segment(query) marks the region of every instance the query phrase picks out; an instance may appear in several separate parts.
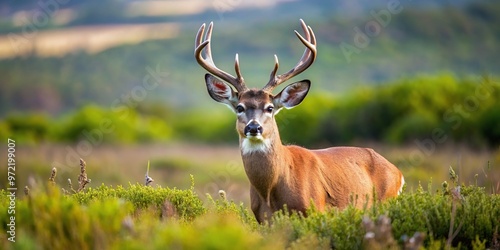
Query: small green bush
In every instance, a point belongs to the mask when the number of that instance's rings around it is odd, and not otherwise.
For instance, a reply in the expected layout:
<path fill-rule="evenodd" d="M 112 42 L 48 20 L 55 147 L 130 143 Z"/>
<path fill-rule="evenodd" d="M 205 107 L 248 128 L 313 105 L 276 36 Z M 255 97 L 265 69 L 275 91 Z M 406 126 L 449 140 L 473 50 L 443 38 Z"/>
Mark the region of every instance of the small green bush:
<path fill-rule="evenodd" d="M 165 201 L 169 201 L 175 208 L 180 218 L 184 219 L 189 221 L 206 212 L 200 199 L 194 192 L 194 187 L 187 190 L 183 190 L 158 187 L 145 186 L 138 184 L 130 184 L 128 188 L 126 188 L 119 186 L 115 188 L 103 185 L 94 189 L 90 188 L 85 192 L 80 192 L 72 195 L 73 198 L 82 204 L 90 204 L 97 200 L 97 201 L 101 201 L 115 198 L 122 199 L 132 204 L 135 210 L 151 208 L 160 216 L 162 207 Z"/>

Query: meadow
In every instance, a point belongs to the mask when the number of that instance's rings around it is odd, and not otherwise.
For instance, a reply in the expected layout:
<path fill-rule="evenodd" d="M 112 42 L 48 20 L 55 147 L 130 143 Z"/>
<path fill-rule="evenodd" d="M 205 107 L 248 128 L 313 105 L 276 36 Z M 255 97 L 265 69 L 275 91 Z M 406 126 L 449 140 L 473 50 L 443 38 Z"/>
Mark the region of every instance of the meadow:
<path fill-rule="evenodd" d="M 377 87 L 363 87 L 342 96 L 326 93 L 313 93 L 300 105 L 294 109 L 285 111 L 276 117 L 284 144 L 296 144 L 311 148 L 317 148 L 345 145 L 374 148 L 402 170 L 408 183 L 413 187 L 432 178 L 440 182 L 446 180 L 449 166 L 456 168 L 464 183 L 497 188 L 500 176 L 499 126 L 500 122 L 498 101 L 500 97 L 500 86 L 496 78 L 474 77 L 459 79 L 448 74 L 405 79 Z M 141 181 L 147 161 L 151 161 L 151 170 L 164 185 L 188 188 L 188 174 L 198 175 L 198 184 L 212 193 L 220 189 L 234 189 L 237 197 L 246 194 L 244 186 L 248 186 L 240 158 L 234 115 L 219 105 L 194 108 L 190 110 L 172 110 L 160 104 L 137 103 L 135 107 L 106 108 L 92 104 L 83 106 L 77 110 L 58 117 L 53 117 L 40 113 L 13 113 L 0 120 L 0 140 L 5 141 L 9 138 L 18 141 L 19 174 L 23 176 L 19 181 L 21 186 L 26 185 L 29 176 L 40 177 L 51 167 L 59 167 L 63 181 L 77 172 L 79 158 L 86 159 L 99 184 L 115 185 Z M 469 100 L 475 101 L 470 107 Z"/>
<path fill-rule="evenodd" d="M 14 206 L 16 217 L 13 236 L 9 226 L 4 226 L 0 245 L 4 249 L 184 249 L 302 249 L 306 248 L 327 249 L 423 249 L 498 249 L 500 242 L 498 231 L 500 214 L 500 196 L 483 187 L 461 184 L 459 177 L 451 167 L 449 171 L 449 179 L 435 188 L 430 182 L 425 190 L 421 185 L 409 191 L 407 186 L 402 195 L 383 203 L 376 202 L 372 207 L 354 208 L 358 197 L 351 197 L 351 206 L 343 210 L 332 209 L 324 213 L 316 212 L 313 206 L 307 212 L 307 216 L 283 211 L 275 214 L 270 223 L 258 224 L 245 204 L 229 199 L 225 190 L 220 190 L 218 195 L 200 195 L 195 191 L 196 179 L 191 175 L 191 186 L 186 189 L 163 187 L 157 184 L 147 185 L 141 183 L 113 186 L 103 184 L 89 187 L 87 180 L 95 177 L 87 173 L 87 163 L 81 161 L 78 181 L 68 185 L 57 182 L 57 169 L 53 169 L 48 179 L 35 181 L 18 198 Z M 7 190 L 0 190 L 0 209 L 7 211 L 11 205 Z M 1 225 L 12 223 L 9 215 L 2 213 L 0 219 Z"/>
<path fill-rule="evenodd" d="M 4 140 L 12 139 L 18 142 L 15 147 L 17 199 L 16 206 L 16 243 L 12 245 L 8 238 L 10 215 L 2 212 L 2 249 L 62 249 L 66 248 L 93 249 L 142 249 L 146 244 L 150 249 L 183 248 L 220 249 L 235 248 L 252 249 L 281 248 L 300 249 L 311 247 L 323 249 L 418 249 L 422 247 L 429 249 L 493 249 L 498 248 L 498 226 L 500 222 L 500 154 L 495 126 L 498 122 L 496 110 L 500 86 L 494 79 L 482 78 L 458 79 L 445 75 L 404 80 L 378 88 L 365 87 L 341 97 L 325 94 L 315 94 L 296 109 L 282 113 L 277 117 L 284 143 L 293 142 L 313 148 L 343 144 L 374 148 L 402 170 L 407 183 L 405 192 L 397 198 L 362 209 L 352 207 L 342 210 L 332 209 L 326 213 L 320 213 L 311 208 L 307 217 L 285 211 L 275 214 L 271 225 L 259 225 L 249 209 L 248 181 L 243 169 L 234 128 L 234 119 L 230 112 L 206 113 L 196 110 L 180 114 L 153 106 L 140 106 L 128 109 L 110 110 L 94 105 L 85 106 L 73 113 L 57 118 L 51 118 L 42 114 L 12 114 L 2 121 Z M 474 111 L 450 109 L 473 97 L 484 97 Z M 8 212 L 11 205 L 6 182 L 1 182 L 0 210 Z M 85 172 L 91 181 L 79 190 L 80 158 L 86 159 Z M 148 175 L 155 180 L 147 187 L 144 181 L 149 163 Z M 110 121 L 114 129 L 104 126 L 103 121 Z M 443 93 L 439 96 L 432 95 L 429 89 Z M 2 172 L 0 178 L 8 180 L 7 173 Z M 487 92 L 476 92 L 482 85 Z M 436 129 L 447 132 L 436 136 Z M 53 168 L 57 169 L 57 175 L 50 174 Z M 5 144 L 0 150 L 9 152 Z"/>
<path fill-rule="evenodd" d="M 464 0 L 442 3 L 438 1 L 253 1 L 176 1 L 154 2 L 88 0 L 84 1 L 7 1 L 0 11 L 0 157 L 7 156 L 7 170 L 0 172 L 0 249 L 370 249 L 500 249 L 500 85 L 498 55 L 500 40 L 500 3 L 486 0 Z M 318 40 L 318 59 L 304 75 L 313 83 L 308 97 L 296 108 L 280 112 L 276 118 L 283 142 L 315 149 L 342 145 L 373 148 L 401 170 L 407 180 L 404 192 L 396 198 L 356 210 L 359 197 L 350 197 L 352 205 L 343 210 L 333 208 L 322 214 L 309 208 L 306 216 L 286 211 L 276 213 L 269 224 L 258 225 L 249 207 L 249 183 L 240 157 L 234 114 L 215 102 L 207 95 L 203 80 L 204 70 L 197 65 L 193 56 L 194 35 L 202 23 L 214 21 L 213 52 L 221 69 L 231 69 L 235 52 L 240 54 L 243 75 L 251 88 L 267 81 L 273 54 L 280 55 L 280 73 L 293 66 L 304 49 L 292 32 L 299 27 L 298 18 L 303 18 L 313 28 Z M 362 31 L 367 39 L 359 40 Z"/>

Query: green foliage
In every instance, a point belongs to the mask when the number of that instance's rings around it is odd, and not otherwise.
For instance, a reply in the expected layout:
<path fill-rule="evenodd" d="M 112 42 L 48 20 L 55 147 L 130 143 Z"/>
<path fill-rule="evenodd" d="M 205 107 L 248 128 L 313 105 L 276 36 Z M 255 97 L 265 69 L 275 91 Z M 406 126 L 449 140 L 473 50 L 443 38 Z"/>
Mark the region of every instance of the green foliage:
<path fill-rule="evenodd" d="M 392 221 L 392 230 L 395 238 L 401 244 L 402 239 L 417 232 L 424 232 L 427 236 L 425 243 L 431 248 L 439 246 L 449 238 L 450 222 L 454 220 L 453 232 L 457 232 L 453 238 L 452 245 L 468 248 L 477 247 L 481 249 L 492 244 L 491 240 L 495 232 L 496 228 L 500 226 L 500 195 L 487 195 L 482 187 L 470 186 L 461 186 L 461 200 L 454 200 L 451 194 L 452 189 L 447 187 L 444 191 L 434 193 L 420 189 L 412 193 L 406 193 L 385 203 L 379 203 L 366 210 L 359 210 L 351 206 L 342 211 L 335 209 L 322 213 L 310 210 L 306 218 L 297 214 L 279 213 L 275 214 L 272 226 L 264 231 L 281 231 L 286 233 L 286 241 L 289 246 L 306 242 L 309 248 L 325 248 L 325 244 L 337 249 L 358 249 L 362 248 L 365 232 L 361 223 L 364 214 L 376 219 L 379 215 L 387 215 Z M 312 246 L 310 240 L 312 234 L 316 240 Z M 453 217 L 452 206 L 456 206 L 456 213 Z"/>
<path fill-rule="evenodd" d="M 198 218 L 191 224 L 185 224 L 173 223 L 168 225 L 158 232 L 153 237 L 153 249 L 169 249 L 173 248 L 188 249 L 276 249 L 280 247 L 280 242 L 276 242 L 271 239 L 265 239 L 255 231 L 251 231 L 233 214 L 215 214 L 209 213 Z"/>
<path fill-rule="evenodd" d="M 500 114 L 496 111 L 500 108 L 497 102 L 500 97 L 500 84 L 494 79 L 488 77 L 458 79 L 448 73 L 434 76 L 424 76 L 402 80 L 376 88 L 364 87 L 340 97 L 323 93 L 311 93 L 300 106 L 294 109 L 281 112 L 275 118 L 278 124 L 283 141 L 311 147 L 322 144 L 343 144 L 358 140 L 371 140 L 398 144 L 411 143 L 417 140 L 431 139 L 437 144 L 449 142 L 465 142 L 474 146 L 488 145 L 494 148 L 500 141 Z M 237 142 L 234 114 L 221 107 L 216 111 L 201 109 L 188 112 L 167 110 L 160 107 L 143 104 L 134 109 L 125 107 L 114 109 L 106 109 L 93 105 L 88 105 L 73 113 L 59 119 L 52 120 L 42 115 L 13 115 L 0 122 L 0 137 L 16 136 L 20 143 L 35 142 L 43 140 L 76 142 L 80 140 L 86 140 L 93 144 L 108 143 L 164 141 L 174 139 L 207 142 Z"/>
<path fill-rule="evenodd" d="M 341 52 L 340 43 L 354 44 L 355 33 L 352 27 L 359 27 L 363 32 L 366 24 L 374 20 L 373 13 L 385 10 L 386 3 L 360 4 L 365 16 L 351 15 L 335 3 L 316 1 L 309 3 L 298 1 L 293 3 L 280 4 L 269 18 L 256 20 L 255 16 L 260 10 L 251 8 L 238 10 L 238 15 L 227 15 L 227 22 L 222 22 L 215 31 L 213 49 L 217 64 L 223 69 L 231 69 L 235 51 L 240 53 L 243 73 L 249 84 L 265 81 L 272 64 L 271 54 L 279 55 L 283 70 L 292 66 L 300 56 L 299 42 L 287 32 L 297 28 L 295 13 L 299 13 L 317 33 L 319 54 L 317 61 L 306 73 L 313 81 L 314 89 L 329 90 L 350 90 L 353 84 L 364 83 L 384 83 L 401 75 L 412 76 L 423 72 L 433 74 L 440 71 L 450 71 L 462 75 L 500 72 L 497 57 L 500 30 L 499 5 L 498 1 L 467 1 L 449 5 L 426 1 L 425 5 L 431 8 L 420 8 L 422 3 L 406 3 L 401 13 L 392 15 L 378 36 L 370 37 L 369 46 L 353 54 L 350 62 Z M 169 39 L 115 47 L 96 54 L 88 54 L 78 51 L 59 57 L 40 58 L 34 55 L 0 60 L 0 71 L 2 82 L 0 89 L 0 118 L 13 111 L 37 111 L 59 114 L 77 109 L 88 102 L 107 107 L 114 106 L 116 100 L 135 105 L 129 96 L 143 94 L 138 90 L 149 69 L 158 67 L 169 75 L 153 90 L 148 89 L 145 101 L 161 101 L 184 111 L 187 105 L 200 106 L 209 99 L 199 98 L 206 95 L 203 80 L 204 70 L 197 65 L 193 57 L 194 20 L 201 20 L 216 13 L 155 17 L 131 17 L 124 7 L 127 3 L 86 1 L 66 6 L 79 13 L 64 29 L 82 25 L 150 23 L 172 21 L 183 31 Z M 23 26 L 11 20 L 13 15 L 5 15 L 0 24 L 0 33 L 22 32 Z M 49 24 L 36 27 L 41 34 L 46 29 L 63 28 L 54 20 L 48 20 Z"/>
<path fill-rule="evenodd" d="M 188 190 L 171 189 L 158 187 L 154 188 L 150 186 L 144 186 L 137 184 L 131 184 L 128 188 L 124 188 L 121 186 L 114 188 L 103 185 L 94 189 L 90 188 L 85 192 L 80 192 L 72 195 L 72 197 L 82 204 L 89 204 L 97 200 L 102 201 L 115 198 L 119 198 L 131 203 L 136 210 L 151 208 L 159 213 L 165 201 L 169 201 L 175 208 L 180 218 L 187 220 L 191 220 L 205 212 L 202 202 L 194 192 L 193 187 Z M 157 215 L 160 216 L 161 212 Z"/>
<path fill-rule="evenodd" d="M 17 225 L 16 243 L 12 244 L 2 237 L 0 243 L 3 249 L 144 249 L 145 245 L 149 249 L 181 248 L 194 249 L 276 249 L 281 243 L 264 237 L 244 223 L 234 210 L 234 203 L 227 203 L 207 212 L 192 190 L 173 190 L 159 187 L 155 188 L 138 185 L 131 185 L 127 188 L 118 187 L 114 189 L 105 186 L 70 195 L 63 195 L 57 186 L 49 185 L 45 191 L 33 190 L 29 195 L 19 199 L 16 206 Z M 176 215 L 172 217 L 159 216 L 166 198 L 175 206 Z M 0 209 L 5 212 L 8 205 L 7 192 L 0 190 Z M 0 217 L 3 227 L 2 233 L 6 232 L 8 217 L 6 213 L 1 213 Z M 241 211 L 248 213 L 241 205 Z M 214 205 L 219 203 L 214 201 Z"/>
<path fill-rule="evenodd" d="M 228 201 L 225 196 L 225 191 L 220 191 L 224 193 L 219 195 L 223 196 L 219 199 L 214 199 L 207 193 L 208 200 L 211 204 L 211 209 L 215 212 L 222 215 L 226 214 L 231 215 L 229 214 L 237 215 L 240 220 L 251 228 L 255 229 L 259 226 L 253 214 L 241 203 L 238 205 L 232 201 Z"/>
<path fill-rule="evenodd" d="M 497 145 L 500 140 L 500 128 L 499 124 L 500 118 L 500 112 L 497 111 L 500 110 L 500 102 L 490 106 L 483 110 L 477 119 L 481 119 L 478 122 L 478 129 L 480 134 L 489 135 L 484 139 L 491 145 Z"/>
<path fill-rule="evenodd" d="M 14 114 L 9 116 L 4 120 L 0 120 L 0 139 L 12 138 L 16 138 L 19 144 L 33 144 L 46 141 L 67 142 L 77 142 L 81 140 L 85 140 L 95 146 L 105 143 L 127 143 L 159 141 L 163 141 L 171 139 L 173 134 L 172 127 L 161 118 L 153 114 L 139 114 L 136 110 L 129 108 L 122 108 L 115 110 L 104 109 L 95 105 L 87 105 L 73 113 L 58 119 L 51 119 L 47 116 L 40 113 L 18 115 Z"/>
<path fill-rule="evenodd" d="M 275 116 L 280 132 L 282 139 L 285 143 L 289 142 L 294 144 L 305 145 L 310 145 L 322 143 L 324 134 L 318 133 L 319 128 L 325 125 L 321 124 L 322 118 L 329 115 L 337 102 L 337 100 L 330 95 L 326 94 L 318 94 L 320 93 L 310 96 L 301 104 L 292 110 L 284 110 Z"/>
<path fill-rule="evenodd" d="M 124 249 L 143 249 L 145 245 L 150 249 L 180 248 L 197 249 L 273 249 L 279 248 L 302 249 L 306 248 L 325 249 L 359 249 L 370 246 L 364 245 L 365 230 L 362 225 L 363 217 L 367 216 L 374 220 L 382 215 L 390 217 L 393 237 L 401 248 L 405 238 L 417 232 L 426 234 L 425 246 L 431 249 L 442 249 L 450 238 L 450 228 L 453 224 L 451 245 L 460 249 L 482 249 L 492 247 L 494 235 L 500 225 L 500 196 L 496 194 L 486 194 L 484 188 L 473 186 L 456 186 L 457 180 L 450 185 L 446 184 L 438 191 L 425 190 L 420 187 L 415 192 L 406 192 L 398 197 L 362 210 L 350 206 L 343 210 L 333 209 L 321 213 L 310 207 L 306 216 L 282 211 L 275 214 L 271 224 L 259 225 L 246 207 L 225 199 L 225 194 L 218 199 L 208 198 L 209 203 L 205 208 L 192 189 L 182 190 L 134 185 L 113 188 L 105 186 L 70 195 L 63 195 L 57 186 L 49 185 L 46 191 L 32 190 L 29 196 L 19 197 L 16 206 L 17 241 L 15 246 L 3 238 L 0 244 L 3 249 Z M 163 216 L 165 200 L 171 201 L 178 214 L 170 217 Z M 0 190 L 0 210 L 6 211 L 9 203 L 6 190 Z M 7 213 L 0 213 L 0 221 L 6 233 Z"/>
<path fill-rule="evenodd" d="M 63 121 L 57 134 L 59 140 L 74 141 L 84 139 L 94 144 L 99 144 L 102 142 L 144 142 L 153 140 L 158 141 L 169 139 L 172 133 L 172 129 L 162 120 L 153 116 L 144 116 L 137 113 L 134 109 L 124 108 L 117 110 L 106 110 L 93 105 L 88 105 L 83 108 Z"/>
<path fill-rule="evenodd" d="M 293 243 L 300 242 L 305 240 L 313 235 L 318 238 L 317 246 L 309 246 L 314 248 L 320 246 L 328 245 L 333 248 L 340 249 L 360 249 L 364 233 L 361 226 L 363 212 L 351 206 L 342 211 L 335 209 L 330 210 L 324 213 L 318 212 L 313 209 L 310 209 L 306 218 L 296 213 L 289 214 L 281 212 L 276 214 L 273 218 L 273 223 L 270 230 L 275 231 L 282 231 L 286 232 L 288 243 Z"/>
<path fill-rule="evenodd" d="M 83 206 L 70 197 L 65 196 L 55 187 L 49 186 L 47 192 L 36 192 L 34 196 L 18 201 L 16 207 L 17 240 L 25 245 L 36 246 L 36 249 L 78 249 L 101 248 L 108 245 L 112 245 L 119 237 L 120 232 L 123 230 L 121 222 L 124 217 L 132 211 L 132 204 L 115 199 L 96 201 Z M 6 222 L 6 218 L 2 216 L 1 220 Z"/>
<path fill-rule="evenodd" d="M 377 88 L 364 88 L 339 98 L 327 98 L 311 95 L 304 103 L 304 108 L 298 107 L 296 113 L 287 121 L 290 125 L 281 127 L 280 131 L 285 139 L 297 141 L 301 144 L 310 146 L 314 143 L 324 143 L 333 144 L 344 143 L 356 140 L 373 140 L 400 144 L 412 142 L 417 139 L 432 139 L 436 144 L 448 142 L 465 142 L 475 145 L 486 144 L 492 146 L 498 145 L 499 131 L 496 125 L 500 122 L 497 110 L 498 106 L 497 101 L 500 97 L 500 85 L 492 79 L 486 77 L 481 79 L 466 78 L 459 80 L 448 74 L 433 76 L 426 76 L 400 81 Z M 297 131 L 305 131 L 306 136 L 302 132 L 297 135 Z M 312 124 L 309 128 L 302 123 Z M 315 118 L 311 113 L 318 114 Z"/>
<path fill-rule="evenodd" d="M 16 139 L 19 143 L 26 144 L 31 144 L 39 142 L 50 138 L 50 130 L 51 122 L 48 116 L 41 113 L 36 113 L 32 114 L 12 114 L 6 117 L 4 121 L 0 121 L 0 139 L 11 138 L 16 135 Z"/>
<path fill-rule="evenodd" d="M 237 141 L 237 135 L 235 132 L 235 127 L 236 121 L 234 115 L 228 110 L 222 110 L 226 112 L 215 112 L 203 109 L 200 111 L 194 111 L 183 114 L 179 114 L 179 117 L 175 120 L 173 125 L 180 138 L 186 140 L 202 141 L 207 142 L 219 142 Z"/>
<path fill-rule="evenodd" d="M 452 206 L 456 206 L 456 216 L 454 219 L 454 232 L 458 230 L 458 233 L 453 240 L 454 245 L 461 243 L 462 246 L 469 247 L 474 243 L 477 237 L 483 240 L 487 240 L 490 245 L 495 228 L 499 226 L 500 210 L 500 195 L 487 195 L 482 188 L 471 186 L 463 186 L 460 199 L 456 199 L 449 193 L 451 189 L 433 194 L 421 191 L 401 196 L 387 203 L 383 209 L 386 211 L 393 222 L 393 231 L 396 238 L 406 234 L 412 234 L 418 231 L 427 233 L 430 237 L 429 239 L 440 240 L 446 240 L 449 236 Z"/>

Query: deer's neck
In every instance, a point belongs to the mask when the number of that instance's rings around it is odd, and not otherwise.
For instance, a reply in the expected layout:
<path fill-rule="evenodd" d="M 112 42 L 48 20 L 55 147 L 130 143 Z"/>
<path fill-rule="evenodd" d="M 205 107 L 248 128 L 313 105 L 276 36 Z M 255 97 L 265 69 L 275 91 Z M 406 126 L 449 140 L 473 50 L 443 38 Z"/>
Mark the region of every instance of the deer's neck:
<path fill-rule="evenodd" d="M 276 128 L 272 134 L 266 139 L 262 141 L 251 141 L 245 138 L 240 138 L 240 148 L 243 162 L 246 173 L 251 183 L 263 197 L 269 197 L 270 193 L 280 180 L 288 177 L 288 169 L 289 163 L 288 150 L 281 142 L 277 128 Z"/>

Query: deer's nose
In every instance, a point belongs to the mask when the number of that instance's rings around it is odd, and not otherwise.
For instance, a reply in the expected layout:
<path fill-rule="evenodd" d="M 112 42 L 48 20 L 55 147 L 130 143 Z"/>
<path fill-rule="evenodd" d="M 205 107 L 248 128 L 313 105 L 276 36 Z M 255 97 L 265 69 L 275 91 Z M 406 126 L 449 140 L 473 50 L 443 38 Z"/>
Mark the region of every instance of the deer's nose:
<path fill-rule="evenodd" d="M 259 134 L 262 134 L 263 130 L 262 126 L 257 122 L 255 121 L 251 121 L 253 122 L 248 123 L 245 128 L 244 131 L 245 135 L 248 135 L 255 136 Z"/>

